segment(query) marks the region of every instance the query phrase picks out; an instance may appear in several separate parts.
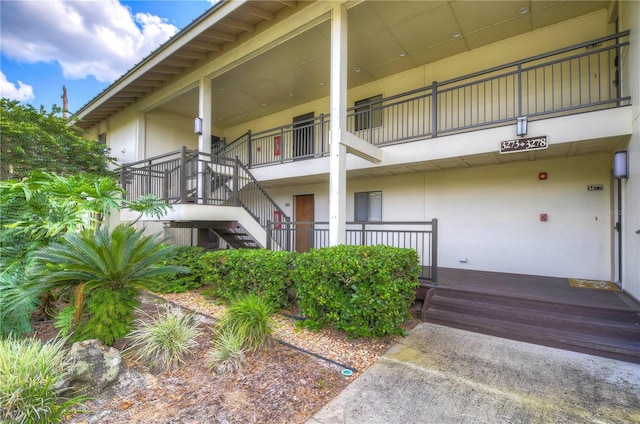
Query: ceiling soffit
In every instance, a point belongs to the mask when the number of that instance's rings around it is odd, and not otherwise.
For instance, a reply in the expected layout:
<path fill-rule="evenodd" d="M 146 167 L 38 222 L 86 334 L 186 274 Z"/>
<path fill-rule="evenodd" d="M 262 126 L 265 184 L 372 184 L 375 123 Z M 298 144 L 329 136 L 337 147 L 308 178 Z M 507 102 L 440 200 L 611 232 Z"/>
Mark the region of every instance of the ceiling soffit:
<path fill-rule="evenodd" d="M 349 42 L 348 79 L 350 87 L 367 83 L 456 54 L 607 7 L 610 1 L 536 1 L 364 1 L 349 9 Z M 213 79 L 214 125 L 222 128 L 234 125 L 329 95 L 330 65 L 330 24 L 325 22 Z M 246 3 L 178 49 L 121 90 L 134 101 L 216 56 L 230 51 L 233 46 L 258 33 L 258 29 L 277 21 L 280 16 L 290 15 L 307 3 L 286 1 L 252 1 Z M 197 115 L 197 103 L 190 92 L 160 107 L 165 110 L 191 117 Z M 89 127 L 114 112 L 109 98 L 102 105 L 85 115 L 85 126 Z M 528 13 L 520 13 L 526 6 Z"/>

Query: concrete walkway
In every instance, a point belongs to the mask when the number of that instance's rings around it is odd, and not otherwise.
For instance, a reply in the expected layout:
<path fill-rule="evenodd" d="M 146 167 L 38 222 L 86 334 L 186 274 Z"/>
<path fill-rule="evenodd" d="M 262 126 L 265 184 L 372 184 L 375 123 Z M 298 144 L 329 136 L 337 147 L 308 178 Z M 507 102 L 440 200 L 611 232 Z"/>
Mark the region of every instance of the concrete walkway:
<path fill-rule="evenodd" d="M 520 342 L 424 323 L 413 329 L 411 333 L 350 384 L 341 394 L 309 420 L 306 424 L 373 423 L 606 423 L 640 423 L 640 365 Z"/>

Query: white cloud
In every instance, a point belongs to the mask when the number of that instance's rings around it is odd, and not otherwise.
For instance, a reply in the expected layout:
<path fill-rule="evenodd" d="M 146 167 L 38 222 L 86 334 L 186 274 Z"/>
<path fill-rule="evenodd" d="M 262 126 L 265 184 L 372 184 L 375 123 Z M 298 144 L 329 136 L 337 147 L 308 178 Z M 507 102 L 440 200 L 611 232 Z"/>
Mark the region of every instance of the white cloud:
<path fill-rule="evenodd" d="M 32 86 L 24 84 L 22 81 L 18 81 L 17 86 L 13 83 L 8 81 L 4 73 L 0 70 L 0 97 L 7 98 L 12 100 L 25 101 L 29 101 L 34 99 L 33 88 Z"/>
<path fill-rule="evenodd" d="M 3 1 L 2 7 L 1 46 L 3 55 L 20 62 L 32 63 L 41 62 L 58 62 L 62 69 L 64 77 L 70 79 L 82 79 L 92 74 L 100 82 L 112 82 L 137 63 L 179 30 L 160 17 L 145 13 L 139 13 L 133 16 L 130 9 L 113 0 L 91 1 L 65 1 L 55 0 L 41 1 L 22 1 Z"/>

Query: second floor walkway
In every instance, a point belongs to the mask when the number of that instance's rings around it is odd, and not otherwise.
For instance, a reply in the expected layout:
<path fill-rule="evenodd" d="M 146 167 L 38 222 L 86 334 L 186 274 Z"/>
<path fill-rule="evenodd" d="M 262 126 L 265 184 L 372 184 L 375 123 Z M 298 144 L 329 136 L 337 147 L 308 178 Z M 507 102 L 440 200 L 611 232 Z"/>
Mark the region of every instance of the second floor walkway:
<path fill-rule="evenodd" d="M 526 123 L 542 119 L 625 106 L 631 104 L 631 97 L 623 94 L 622 72 L 619 68 L 620 57 L 629 46 L 627 31 L 455 78 L 384 98 L 377 96 L 348 109 L 347 130 L 369 143 L 378 147 L 429 139 L 476 130 L 508 125 L 515 125 L 519 118 Z M 252 129 L 234 141 L 216 145 L 212 153 L 237 159 L 251 167 L 274 165 L 329 155 L 329 138 L 330 114 L 321 114 L 317 116 L 301 116 L 284 125 L 264 130 L 258 128 Z"/>

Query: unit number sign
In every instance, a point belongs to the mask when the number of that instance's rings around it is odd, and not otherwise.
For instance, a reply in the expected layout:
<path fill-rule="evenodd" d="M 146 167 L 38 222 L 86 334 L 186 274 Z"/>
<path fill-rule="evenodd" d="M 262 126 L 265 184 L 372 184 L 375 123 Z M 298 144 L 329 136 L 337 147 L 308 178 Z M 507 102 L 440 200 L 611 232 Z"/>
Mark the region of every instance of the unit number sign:
<path fill-rule="evenodd" d="M 500 142 L 500 154 L 508 153 L 525 151 L 546 149 L 548 146 L 547 136 L 540 136 L 538 137 L 525 138 L 503 141 Z"/>

